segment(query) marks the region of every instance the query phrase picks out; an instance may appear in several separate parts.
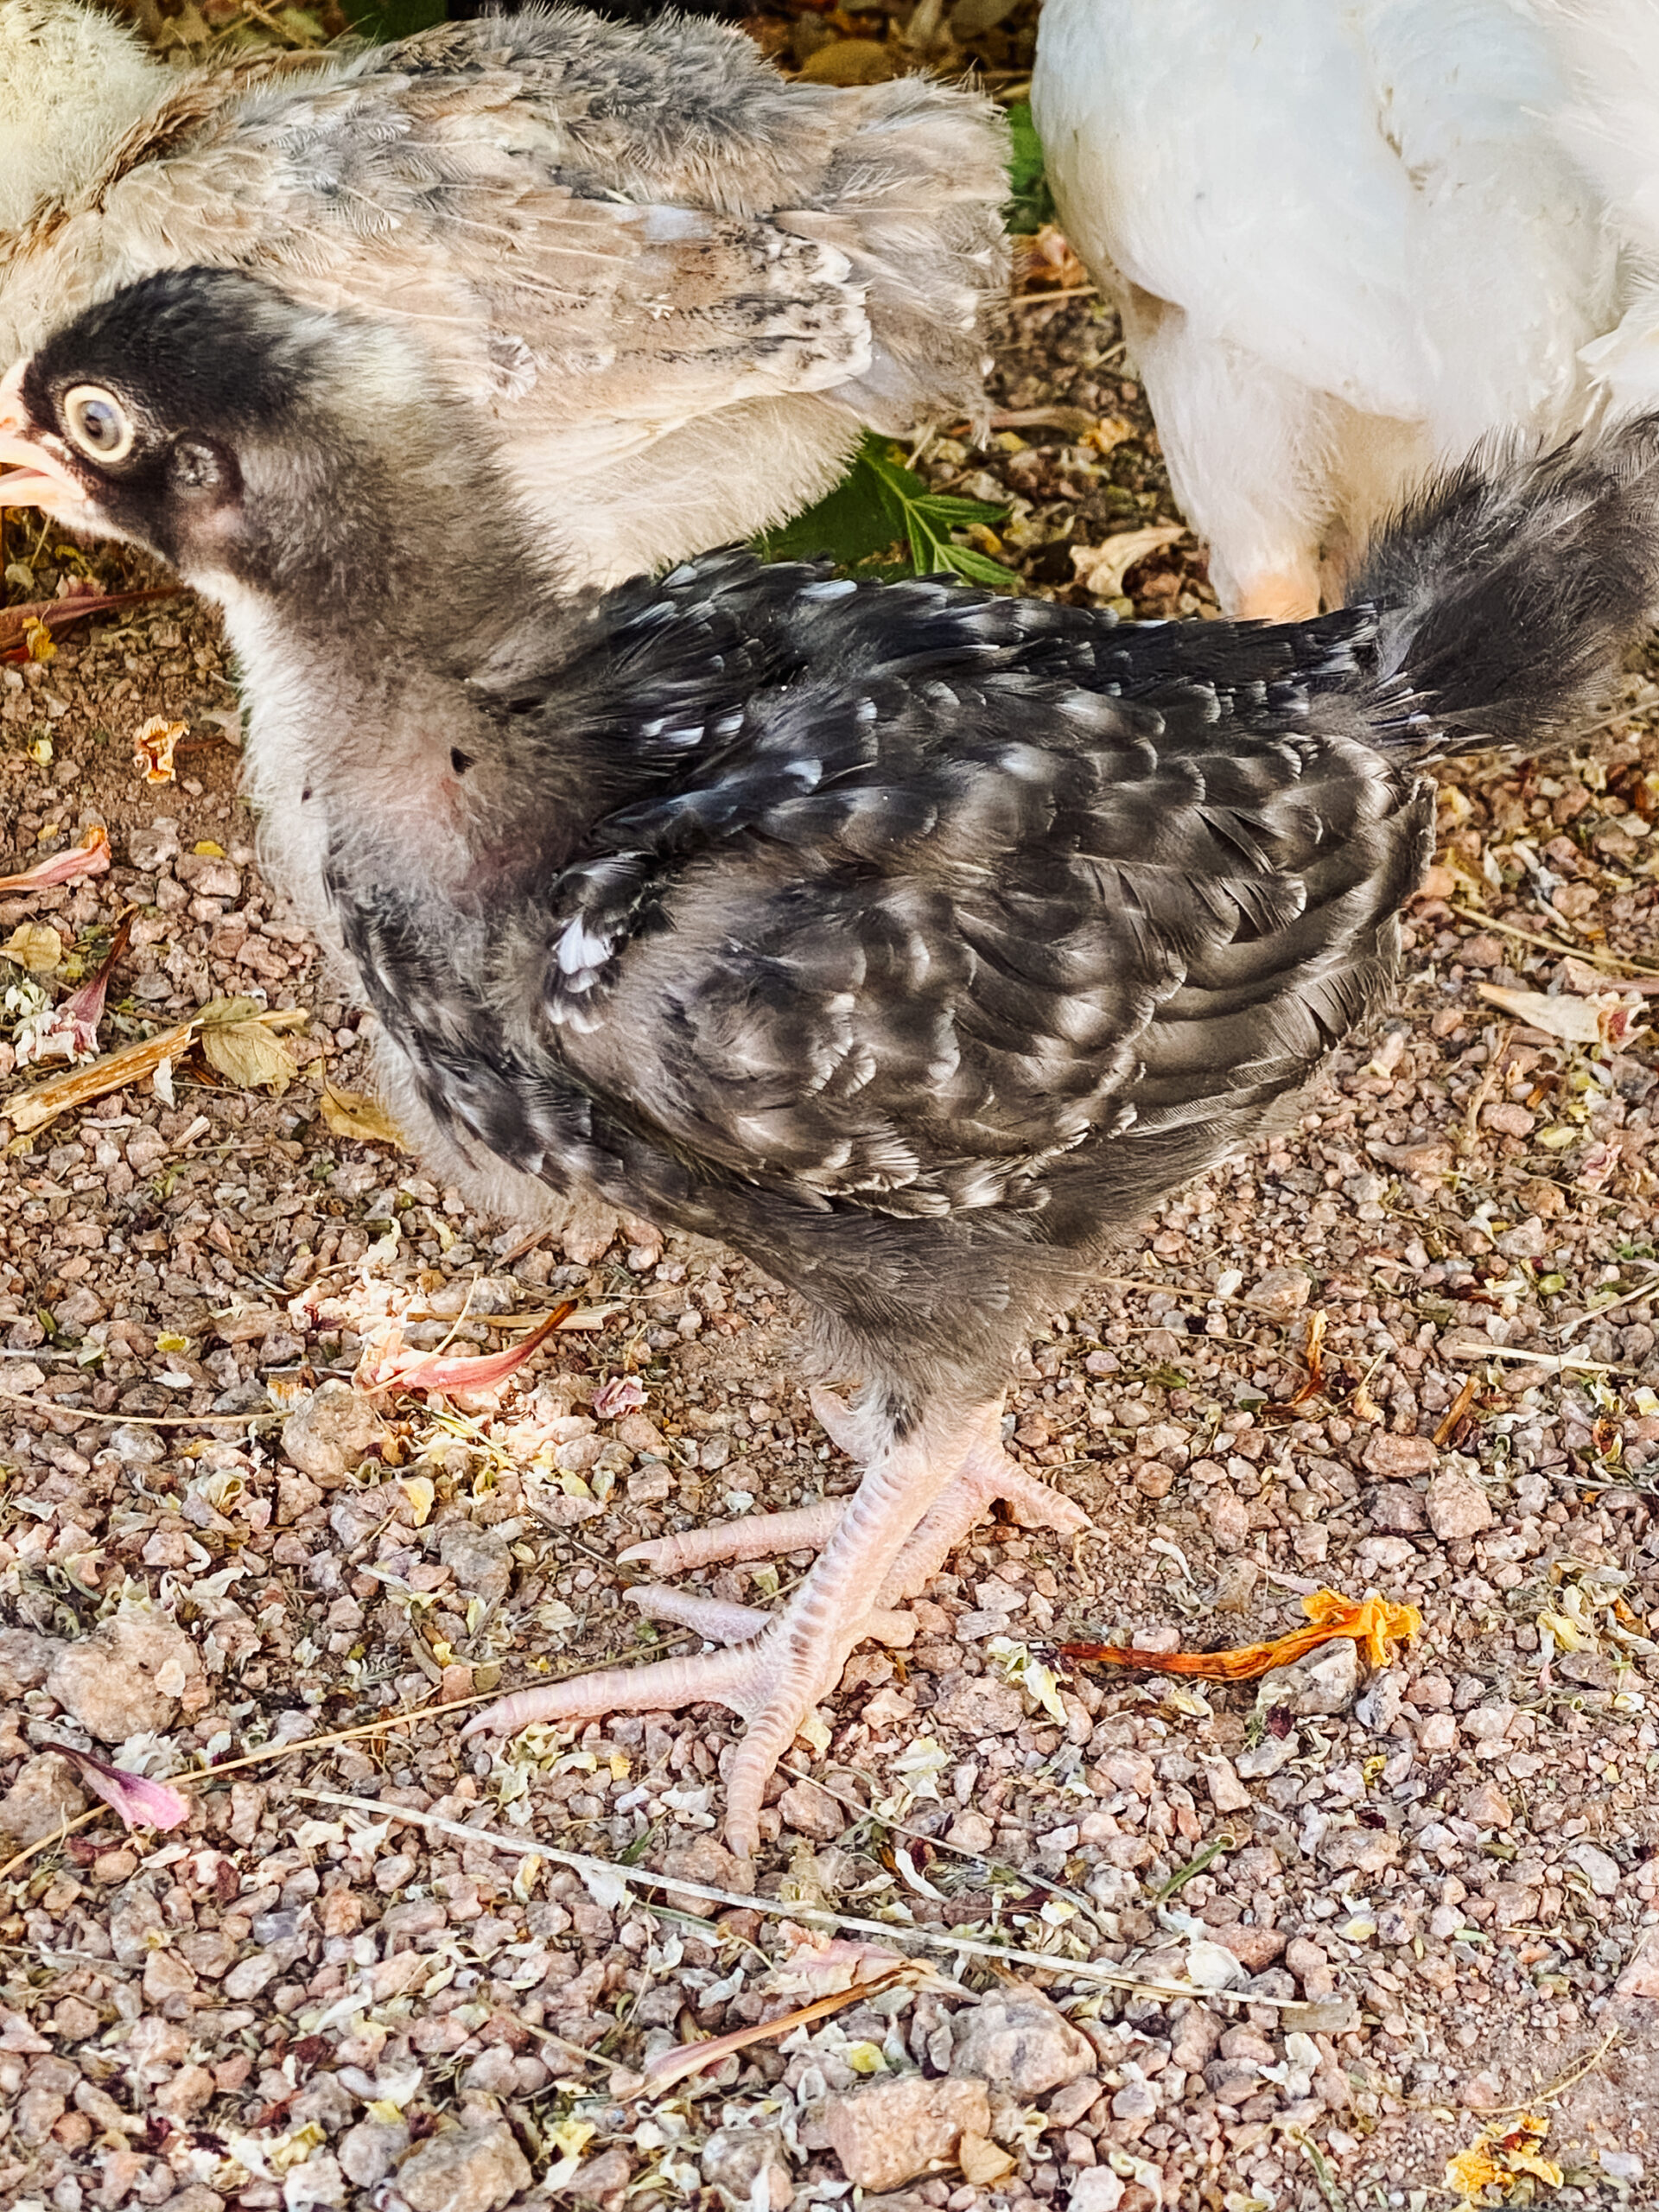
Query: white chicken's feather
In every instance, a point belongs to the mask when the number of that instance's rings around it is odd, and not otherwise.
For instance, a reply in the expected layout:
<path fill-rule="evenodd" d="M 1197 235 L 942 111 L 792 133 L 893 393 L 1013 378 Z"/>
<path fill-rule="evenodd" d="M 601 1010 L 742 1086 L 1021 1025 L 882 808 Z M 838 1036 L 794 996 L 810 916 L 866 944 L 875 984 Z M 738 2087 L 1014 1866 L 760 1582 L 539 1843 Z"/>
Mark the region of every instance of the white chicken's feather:
<path fill-rule="evenodd" d="M 1535 0 L 1535 5 L 1568 90 L 1568 100 L 1554 118 L 1555 134 L 1599 188 L 1629 241 L 1659 254 L 1659 10 L 1649 0 Z"/>
<path fill-rule="evenodd" d="M 1042 20 L 1033 102 L 1062 220 L 1082 257 L 1118 291 L 1183 505 L 1211 543 L 1214 573 L 1226 604 L 1247 604 L 1266 578 L 1294 579 L 1312 595 L 1320 550 L 1342 560 L 1431 467 L 1459 458 L 1486 433 L 1520 426 L 1557 435 L 1581 423 L 1599 397 L 1582 353 L 1619 321 L 1628 279 L 1599 183 L 1553 122 L 1568 108 L 1573 57 L 1529 0 L 1048 0 Z M 1641 14 L 1646 37 L 1659 47 L 1653 0 L 1577 0 L 1577 15 Z"/>
<path fill-rule="evenodd" d="M 1649 0 L 1535 0 L 1569 87 L 1568 103 L 1554 118 L 1555 136 L 1599 187 L 1624 256 L 1625 308 L 1616 325 L 1581 350 L 1582 365 L 1615 412 L 1649 409 L 1659 397 L 1659 10 Z"/>

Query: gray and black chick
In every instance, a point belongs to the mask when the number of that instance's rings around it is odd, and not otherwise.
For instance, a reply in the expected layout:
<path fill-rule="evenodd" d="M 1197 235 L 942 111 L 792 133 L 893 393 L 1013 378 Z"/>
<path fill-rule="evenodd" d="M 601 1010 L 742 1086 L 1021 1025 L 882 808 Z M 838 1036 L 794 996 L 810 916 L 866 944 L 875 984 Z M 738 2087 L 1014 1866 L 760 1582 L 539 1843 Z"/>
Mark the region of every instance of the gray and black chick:
<path fill-rule="evenodd" d="M 1583 720 L 1659 596 L 1659 421 L 1645 418 L 1548 457 L 1493 452 L 1432 488 L 1375 546 L 1354 606 L 1296 626 L 1121 626 L 1102 613 L 925 582 L 860 587 L 819 569 L 719 555 L 575 604 L 503 497 L 495 461 L 421 355 L 382 323 L 305 309 L 248 276 L 201 270 L 152 277 L 79 316 L 0 385 L 0 457 L 21 468 L 10 492 L 155 551 L 220 605 L 255 692 L 255 773 L 292 779 L 360 983 L 432 1116 L 467 1153 L 728 1242 L 799 1292 L 815 1314 L 824 1371 L 862 1379 L 851 1404 L 821 1395 L 820 1417 L 865 1467 L 853 1500 L 640 1548 L 658 1570 L 813 1544 L 818 1563 L 777 1618 L 658 1592 L 648 1607 L 701 1629 L 724 1649 L 509 1696 L 472 1729 L 718 1700 L 749 1723 L 728 1778 L 728 1836 L 750 1852 L 771 1768 L 860 1638 L 881 1634 L 993 1499 L 1064 1530 L 1083 1516 L 1003 1454 L 1000 1416 L 1011 1355 L 1154 1205 L 1283 1117 L 1334 1048 L 1385 1001 L 1398 959 L 1397 917 L 1431 850 L 1430 757 L 1496 742 L 1530 747 Z"/>

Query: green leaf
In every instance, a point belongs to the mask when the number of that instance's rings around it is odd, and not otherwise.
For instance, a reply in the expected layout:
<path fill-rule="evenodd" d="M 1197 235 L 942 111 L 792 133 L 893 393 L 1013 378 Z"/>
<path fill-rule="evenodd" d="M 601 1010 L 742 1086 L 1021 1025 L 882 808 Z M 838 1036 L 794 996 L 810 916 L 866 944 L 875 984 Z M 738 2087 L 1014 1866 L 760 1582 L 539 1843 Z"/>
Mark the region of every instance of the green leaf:
<path fill-rule="evenodd" d="M 1007 505 L 940 493 L 926 492 L 919 502 L 931 521 L 950 527 L 964 527 L 977 524 L 990 524 L 1002 520 L 1007 513 Z"/>
<path fill-rule="evenodd" d="M 825 558 L 869 580 L 891 581 L 912 574 L 955 573 L 1000 588 L 1019 588 L 1021 581 L 1014 572 L 950 540 L 953 530 L 1002 520 L 1007 510 L 998 505 L 933 492 L 903 461 L 891 442 L 871 435 L 867 437 L 841 483 L 813 508 L 755 541 L 756 549 L 766 560 Z"/>
<path fill-rule="evenodd" d="M 842 480 L 816 505 L 757 541 L 757 550 L 769 561 L 826 557 L 846 568 L 892 548 L 906 537 L 904 505 L 889 488 L 886 473 L 877 463 L 878 441 L 868 437 Z"/>
<path fill-rule="evenodd" d="M 967 580 L 1003 590 L 1021 590 L 1025 588 L 1024 579 L 1017 573 L 974 550 L 950 543 L 941 547 L 942 563 Z"/>
<path fill-rule="evenodd" d="M 1043 151 L 1028 100 L 1013 104 L 1007 111 L 1011 143 L 1009 168 L 1010 196 L 1006 217 L 1008 230 L 1018 236 L 1033 233 L 1055 219 L 1055 206 L 1046 177 Z"/>
<path fill-rule="evenodd" d="M 397 41 L 441 23 L 447 20 L 447 0 L 342 0 L 343 10 L 354 33 L 374 44 Z"/>

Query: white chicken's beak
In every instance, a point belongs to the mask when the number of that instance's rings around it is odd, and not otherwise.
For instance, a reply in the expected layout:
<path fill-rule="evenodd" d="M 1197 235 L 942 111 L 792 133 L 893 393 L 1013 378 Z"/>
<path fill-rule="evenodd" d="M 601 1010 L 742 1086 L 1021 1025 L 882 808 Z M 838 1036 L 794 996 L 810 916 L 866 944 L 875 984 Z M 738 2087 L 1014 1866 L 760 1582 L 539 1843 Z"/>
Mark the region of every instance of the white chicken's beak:
<path fill-rule="evenodd" d="M 0 508 L 29 506 L 54 512 L 86 504 L 86 491 L 67 467 L 37 443 L 33 426 L 22 397 L 21 385 L 25 363 L 18 363 L 0 381 Z"/>

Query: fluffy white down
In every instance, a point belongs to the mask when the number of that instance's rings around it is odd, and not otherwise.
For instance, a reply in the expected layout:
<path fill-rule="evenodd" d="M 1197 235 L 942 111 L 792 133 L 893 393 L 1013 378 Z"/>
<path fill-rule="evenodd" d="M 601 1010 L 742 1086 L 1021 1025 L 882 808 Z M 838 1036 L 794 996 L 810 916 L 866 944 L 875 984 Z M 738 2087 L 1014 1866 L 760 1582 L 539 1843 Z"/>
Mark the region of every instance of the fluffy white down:
<path fill-rule="evenodd" d="M 1046 0 L 1032 98 L 1064 226 L 1083 258 L 1118 296 L 1183 506 L 1212 547 L 1212 572 L 1226 607 L 1250 611 L 1338 594 L 1343 567 L 1373 525 L 1438 461 L 1459 459 L 1488 431 L 1522 425 L 1550 436 L 1578 426 L 1604 402 L 1653 404 L 1659 387 L 1659 10 L 1648 0 Z"/>
<path fill-rule="evenodd" d="M 99 171 L 107 155 L 166 86 L 168 73 L 130 30 L 104 12 L 62 0 L 0 0 L 0 231 L 19 229 L 41 204 L 59 197 Z"/>

